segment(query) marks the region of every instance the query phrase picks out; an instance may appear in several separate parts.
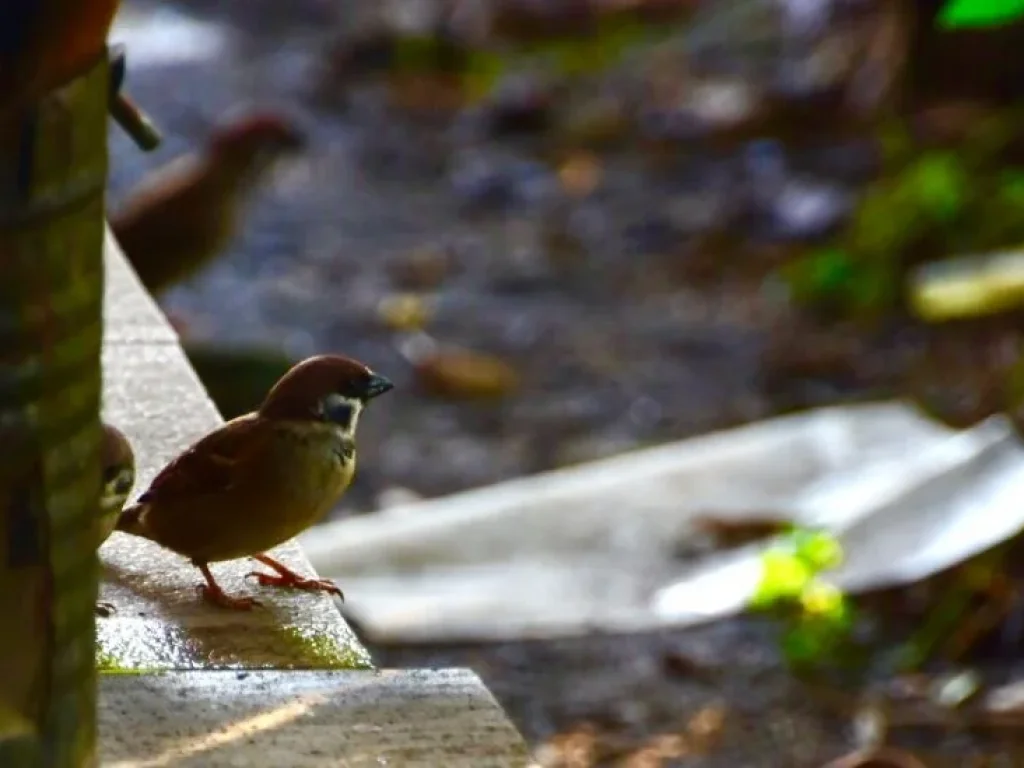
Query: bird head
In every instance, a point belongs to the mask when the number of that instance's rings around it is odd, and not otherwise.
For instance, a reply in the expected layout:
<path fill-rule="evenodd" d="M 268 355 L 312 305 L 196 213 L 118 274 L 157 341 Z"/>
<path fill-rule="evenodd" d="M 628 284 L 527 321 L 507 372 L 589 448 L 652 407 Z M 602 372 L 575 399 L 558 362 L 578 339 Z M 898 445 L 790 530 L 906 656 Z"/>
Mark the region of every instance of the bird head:
<path fill-rule="evenodd" d="M 126 436 L 119 429 L 104 423 L 102 445 L 101 449 L 103 473 L 102 478 L 101 513 L 108 514 L 120 512 L 130 493 L 135 481 L 135 462 L 133 450 Z"/>
<path fill-rule="evenodd" d="M 339 355 L 323 355 L 306 359 L 293 367 L 274 385 L 259 410 L 259 416 L 269 419 L 296 421 L 312 421 L 336 425 L 347 434 L 353 434 L 361 410 L 372 399 L 391 390 L 394 386 L 387 378 L 375 373 L 358 361 Z"/>
<path fill-rule="evenodd" d="M 306 136 L 285 116 L 269 112 L 261 112 L 247 115 L 216 128 L 210 140 L 209 153 L 212 160 L 220 167 L 239 176 L 247 177 L 257 175 L 268 168 L 277 160 L 301 151 L 306 146 Z"/>

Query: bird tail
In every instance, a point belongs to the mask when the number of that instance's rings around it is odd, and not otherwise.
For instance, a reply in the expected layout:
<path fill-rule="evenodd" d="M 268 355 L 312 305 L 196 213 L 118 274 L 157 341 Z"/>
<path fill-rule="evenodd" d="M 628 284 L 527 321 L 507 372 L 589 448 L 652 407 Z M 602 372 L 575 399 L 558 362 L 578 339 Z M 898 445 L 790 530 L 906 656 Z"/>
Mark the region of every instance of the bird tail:
<path fill-rule="evenodd" d="M 115 526 L 115 530 L 131 534 L 140 535 L 141 531 L 141 518 L 149 506 L 145 503 L 136 503 L 121 511 L 117 519 Z"/>

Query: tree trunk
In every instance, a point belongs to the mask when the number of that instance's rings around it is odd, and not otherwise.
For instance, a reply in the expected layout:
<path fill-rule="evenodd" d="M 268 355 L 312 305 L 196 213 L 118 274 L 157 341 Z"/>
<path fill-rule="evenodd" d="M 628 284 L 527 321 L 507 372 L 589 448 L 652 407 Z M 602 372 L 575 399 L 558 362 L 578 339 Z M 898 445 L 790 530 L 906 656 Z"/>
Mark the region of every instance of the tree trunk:
<path fill-rule="evenodd" d="M 32 33 L 17 37 L 8 25 L 0 37 L 0 64 L 19 61 L 18 71 L 0 68 L 0 79 L 40 85 L 46 91 L 27 100 L 25 87 L 0 92 L 0 623 L 0 766 L 80 768 L 95 765 L 95 605 L 98 579 L 96 522 L 100 482 L 100 424 L 104 214 L 109 73 L 104 48 L 112 3 L 84 1 L 47 31 L 28 26 Z M 45 14 L 68 3 L 0 0 L 0 17 L 26 7 Z M 101 10 L 100 23 L 69 26 L 69 19 Z M 65 85 L 52 82 L 62 75 Z"/>

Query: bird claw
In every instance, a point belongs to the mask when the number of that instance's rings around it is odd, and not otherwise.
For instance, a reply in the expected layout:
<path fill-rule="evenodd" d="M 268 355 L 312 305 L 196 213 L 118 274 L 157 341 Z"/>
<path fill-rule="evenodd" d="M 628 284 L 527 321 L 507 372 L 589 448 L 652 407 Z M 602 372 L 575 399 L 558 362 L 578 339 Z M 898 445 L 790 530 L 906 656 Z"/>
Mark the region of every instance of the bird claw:
<path fill-rule="evenodd" d="M 95 613 L 97 616 L 105 618 L 111 616 L 116 611 L 115 607 L 112 603 L 100 601 L 96 603 L 95 609 Z"/>
<path fill-rule="evenodd" d="M 253 577 L 260 586 L 269 587 L 289 588 L 307 591 L 321 591 L 336 595 L 344 601 L 344 595 L 341 589 L 331 581 L 326 579 L 310 579 L 296 576 L 275 575 L 257 571 L 247 573 L 246 578 Z"/>
<path fill-rule="evenodd" d="M 233 597 L 218 589 L 212 589 L 207 584 L 198 585 L 198 589 L 203 599 L 219 607 L 236 610 L 250 610 L 253 608 L 263 605 L 253 597 Z"/>

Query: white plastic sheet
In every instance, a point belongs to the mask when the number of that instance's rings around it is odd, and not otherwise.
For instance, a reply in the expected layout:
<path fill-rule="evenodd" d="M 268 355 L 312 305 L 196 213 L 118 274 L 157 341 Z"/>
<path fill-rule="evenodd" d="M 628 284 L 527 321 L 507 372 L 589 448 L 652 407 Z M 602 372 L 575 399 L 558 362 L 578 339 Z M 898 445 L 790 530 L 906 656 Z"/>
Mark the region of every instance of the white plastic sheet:
<path fill-rule="evenodd" d="M 694 525 L 695 517 L 738 518 L 772 515 L 833 531 L 847 556 L 833 579 L 846 589 L 857 590 L 913 581 L 944 569 L 1005 539 L 1023 528 L 1024 453 L 1007 422 L 997 417 L 961 433 L 933 423 L 901 403 L 820 409 L 362 517 L 330 523 L 308 532 L 301 541 L 320 574 L 338 580 L 347 595 L 346 609 L 370 636 L 380 639 L 429 640 L 522 638 L 689 625 L 742 611 L 760 580 L 762 542 L 729 552 L 707 552 Z"/>

